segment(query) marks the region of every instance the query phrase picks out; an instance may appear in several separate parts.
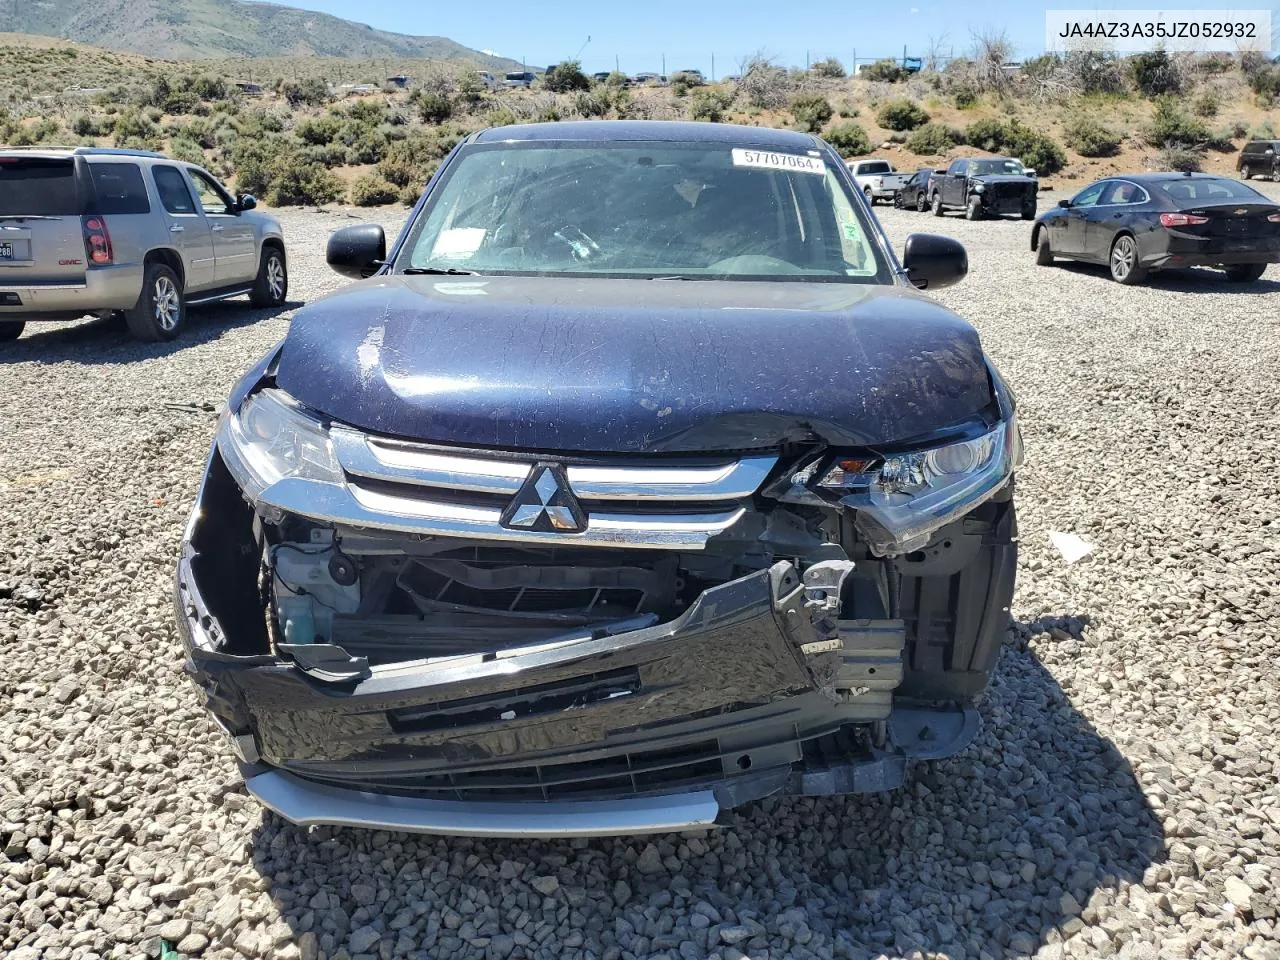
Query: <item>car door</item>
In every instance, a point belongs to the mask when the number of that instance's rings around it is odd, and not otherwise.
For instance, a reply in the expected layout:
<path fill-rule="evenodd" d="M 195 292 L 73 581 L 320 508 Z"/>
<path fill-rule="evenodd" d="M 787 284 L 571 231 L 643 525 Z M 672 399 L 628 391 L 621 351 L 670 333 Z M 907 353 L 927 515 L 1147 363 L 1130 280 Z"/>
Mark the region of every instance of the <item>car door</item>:
<path fill-rule="evenodd" d="M 1083 222 L 1084 232 L 1081 253 L 1090 259 L 1105 262 L 1109 256 L 1111 245 L 1117 232 L 1123 227 L 1130 226 L 1134 212 L 1150 201 L 1149 195 L 1140 185 L 1124 180 L 1110 180 Z"/>
<path fill-rule="evenodd" d="M 1070 205 L 1061 219 L 1064 222 L 1059 234 L 1051 234 L 1051 241 L 1056 251 L 1067 255 L 1078 256 L 1085 255 L 1085 247 L 1087 223 L 1101 195 L 1113 181 L 1105 180 L 1091 184 L 1071 199 Z"/>
<path fill-rule="evenodd" d="M 185 168 L 213 237 L 216 285 L 224 286 L 251 282 L 257 274 L 259 265 L 253 221 L 241 216 L 238 206 L 228 191 L 210 175 L 199 168 L 190 166 Z"/>
<path fill-rule="evenodd" d="M 208 289 L 216 285 L 213 237 L 209 225 L 200 208 L 187 178 L 179 167 L 167 164 L 154 164 L 151 168 L 152 178 L 163 210 L 170 245 L 178 251 L 183 261 L 185 278 L 184 289 L 189 293 Z"/>
<path fill-rule="evenodd" d="M 964 188 L 968 163 L 964 160 L 957 160 L 952 162 L 948 169 L 942 188 L 942 198 L 945 205 L 952 206 L 963 206 L 965 201 Z"/>

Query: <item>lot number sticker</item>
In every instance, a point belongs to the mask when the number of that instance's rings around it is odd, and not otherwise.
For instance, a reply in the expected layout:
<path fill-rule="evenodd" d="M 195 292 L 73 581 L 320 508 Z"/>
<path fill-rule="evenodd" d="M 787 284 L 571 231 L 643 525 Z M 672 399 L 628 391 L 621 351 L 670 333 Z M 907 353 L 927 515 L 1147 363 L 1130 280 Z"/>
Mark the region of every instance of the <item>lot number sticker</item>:
<path fill-rule="evenodd" d="M 821 175 L 825 175 L 825 166 L 821 158 L 798 155 L 736 148 L 732 150 L 733 166 L 803 172 Z"/>

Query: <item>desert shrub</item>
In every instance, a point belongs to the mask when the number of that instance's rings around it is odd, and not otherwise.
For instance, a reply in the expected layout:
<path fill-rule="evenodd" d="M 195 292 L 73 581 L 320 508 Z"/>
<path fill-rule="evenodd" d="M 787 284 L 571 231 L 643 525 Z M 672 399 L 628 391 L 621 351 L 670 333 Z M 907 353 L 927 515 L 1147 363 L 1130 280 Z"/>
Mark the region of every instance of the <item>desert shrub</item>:
<path fill-rule="evenodd" d="M 295 125 L 293 132 L 303 143 L 314 145 L 324 145 L 332 143 L 338 136 L 341 130 L 341 121 L 331 113 L 320 117 L 303 119 Z"/>
<path fill-rule="evenodd" d="M 1202 121 L 1188 113 L 1174 97 L 1166 96 L 1158 99 L 1152 119 L 1144 131 L 1144 138 L 1153 147 L 1193 146 L 1202 145 L 1210 139 L 1210 135 Z"/>
<path fill-rule="evenodd" d="M 1181 92 L 1183 83 L 1177 66 L 1164 49 L 1135 54 L 1127 60 L 1129 74 L 1136 88 L 1145 96 L 1154 97 Z"/>
<path fill-rule="evenodd" d="M 341 181 L 325 166 L 306 159 L 296 152 L 290 152 L 277 156 L 270 166 L 270 184 L 266 196 L 267 202 L 273 206 L 312 204 L 317 205 L 336 201 L 344 195 Z"/>
<path fill-rule="evenodd" d="M 414 186 L 407 186 L 399 190 L 398 197 L 398 201 L 403 205 L 407 207 L 413 207 L 421 197 L 422 193 L 422 189 Z"/>
<path fill-rule="evenodd" d="M 552 104 L 543 108 L 535 115 L 535 122 L 546 123 L 558 122 L 563 118 L 559 108 L 556 104 Z"/>
<path fill-rule="evenodd" d="M 1228 72 L 1234 68 L 1235 60 L 1231 54 L 1223 52 L 1206 53 L 1195 60 L 1195 69 L 1205 75 L 1218 75 Z"/>
<path fill-rule="evenodd" d="M 846 77 L 846 72 L 839 60 L 833 57 L 828 57 L 817 61 L 813 63 L 810 69 L 815 76 L 827 78 L 833 78 L 837 79 Z"/>
<path fill-rule="evenodd" d="M 204 152 L 198 144 L 188 138 L 178 137 L 170 141 L 168 155 L 177 160 L 200 165 L 204 165 L 206 161 Z"/>
<path fill-rule="evenodd" d="M 228 99 L 230 91 L 225 81 L 221 78 L 206 74 L 189 79 L 190 87 L 200 99 L 209 101 Z"/>
<path fill-rule="evenodd" d="M 143 143 L 142 149 L 158 149 L 158 128 L 149 118 L 136 112 L 126 111 L 116 117 L 112 132 L 114 142 L 117 147 L 128 147 L 132 143 Z"/>
<path fill-rule="evenodd" d="M 478 72 L 472 70 L 464 72 L 458 76 L 457 83 L 456 103 L 459 108 L 468 112 L 474 111 L 484 103 L 486 88 Z"/>
<path fill-rule="evenodd" d="M 1115 54 L 1100 50 L 1079 49 L 1070 51 L 1061 59 L 1063 78 L 1071 93 L 1088 94 L 1114 94 L 1126 92 L 1125 81 L 1121 63 Z"/>
<path fill-rule="evenodd" d="M 327 85 L 323 80 L 317 77 L 313 77 L 297 81 L 285 81 L 280 84 L 280 93 L 291 107 L 302 105 L 318 106 L 327 103 L 330 97 Z"/>
<path fill-rule="evenodd" d="M 836 124 L 825 132 L 824 139 L 844 158 L 866 155 L 872 152 L 873 146 L 871 139 L 860 124 L 852 122 L 842 122 Z"/>
<path fill-rule="evenodd" d="M 744 62 L 736 89 L 751 107 L 759 109 L 774 109 L 780 107 L 786 102 L 791 86 L 791 81 L 786 72 L 773 61 L 762 54 L 757 54 L 750 57 Z"/>
<path fill-rule="evenodd" d="M 557 64 L 545 72 L 542 78 L 542 84 L 545 89 L 554 93 L 566 93 L 582 90 L 588 90 L 591 85 L 589 78 L 582 72 L 580 62 L 575 60 L 571 60 Z"/>
<path fill-rule="evenodd" d="M 411 188 L 420 193 L 422 188 L 443 159 L 458 141 L 459 135 L 421 133 L 390 144 L 383 159 L 376 165 L 380 176 L 399 188 Z"/>
<path fill-rule="evenodd" d="M 487 120 L 490 125 L 495 127 L 515 124 L 519 122 L 519 118 L 516 115 L 509 107 L 503 106 L 498 106 L 491 109 L 488 114 Z"/>
<path fill-rule="evenodd" d="M 1203 164 L 1203 151 L 1179 145 L 1173 145 L 1160 150 L 1156 158 L 1158 166 L 1163 170 L 1181 172 L 1200 172 Z"/>
<path fill-rule="evenodd" d="M 1276 130 L 1269 120 L 1265 120 L 1250 129 L 1247 135 L 1252 139 L 1275 139 L 1277 136 Z"/>
<path fill-rule="evenodd" d="M 1220 99 L 1217 93 L 1212 90 L 1206 89 L 1199 92 L 1192 101 L 1192 110 L 1196 116 L 1204 118 L 1212 118 L 1218 114 L 1220 107 Z"/>
<path fill-rule="evenodd" d="M 1001 120 L 989 118 L 985 118 L 972 122 L 966 129 L 965 137 L 968 143 L 983 150 L 990 152 L 998 152 L 1003 149 L 1007 136 L 1007 125 Z"/>
<path fill-rule="evenodd" d="M 1086 115 L 1080 115 L 1069 119 L 1064 126 L 1064 135 L 1068 146 L 1084 157 L 1108 157 L 1116 154 L 1122 140 L 1122 136 L 1093 117 Z"/>
<path fill-rule="evenodd" d="M 684 97 L 690 90 L 704 85 L 704 81 L 695 74 L 681 71 L 671 77 L 670 83 L 673 94 L 678 97 Z"/>
<path fill-rule="evenodd" d="M 424 123 L 433 124 L 441 124 L 453 116 L 453 104 L 447 95 L 432 91 L 418 90 L 412 100 L 416 105 L 420 118 Z"/>
<path fill-rule="evenodd" d="M 794 96 L 789 107 L 798 125 L 803 129 L 810 132 L 817 132 L 834 114 L 834 110 L 826 97 L 818 93 L 804 93 Z"/>
<path fill-rule="evenodd" d="M 1247 83 L 1260 102 L 1265 106 L 1269 106 L 1273 101 L 1280 97 L 1280 64 L 1269 63 L 1261 54 L 1251 51 L 1242 56 L 1241 69 Z"/>
<path fill-rule="evenodd" d="M 872 81 L 895 83 L 908 79 L 910 75 L 907 70 L 892 59 L 883 59 L 870 64 L 861 71 L 860 76 Z"/>
<path fill-rule="evenodd" d="M 696 91 L 689 100 L 690 117 L 695 120 L 714 122 L 721 122 L 732 101 L 732 94 L 724 89 L 712 87 L 708 87 Z"/>
<path fill-rule="evenodd" d="M 71 122 L 71 130 L 75 135 L 85 137 L 97 137 L 100 133 L 100 124 L 91 116 L 82 114 L 73 118 Z"/>
<path fill-rule="evenodd" d="M 625 73 L 618 70 L 610 72 L 607 77 L 603 82 L 603 86 L 620 89 L 627 87 L 629 83 L 629 79 Z"/>
<path fill-rule="evenodd" d="M 909 136 L 904 145 L 908 151 L 918 155 L 931 155 L 944 154 L 955 146 L 965 142 L 965 136 L 962 131 L 944 124 L 935 122 L 926 124 L 918 128 Z"/>
<path fill-rule="evenodd" d="M 351 203 L 363 207 L 394 203 L 399 198 L 399 191 L 397 187 L 376 174 L 365 174 L 355 179 L 352 183 L 349 191 Z"/>
<path fill-rule="evenodd" d="M 955 92 L 953 98 L 957 109 L 966 110 L 971 108 L 976 105 L 979 99 L 979 95 L 976 91 L 969 87 L 960 87 Z"/>
<path fill-rule="evenodd" d="M 1050 137 L 1039 133 L 1021 124 L 1011 124 L 1011 134 L 1004 148 L 1011 155 L 1019 159 L 1026 165 L 1036 170 L 1039 175 L 1051 175 L 1061 171 L 1066 164 L 1066 155 L 1060 146 Z"/>
<path fill-rule="evenodd" d="M 573 98 L 574 108 L 581 116 L 588 118 L 597 118 L 606 116 L 610 108 L 609 102 L 605 97 L 590 91 L 581 91 Z"/>
<path fill-rule="evenodd" d="M 895 131 L 905 131 L 912 130 L 928 122 L 930 118 L 929 114 L 915 102 L 905 99 L 890 100 L 882 105 L 877 113 L 877 123 L 883 128 Z"/>

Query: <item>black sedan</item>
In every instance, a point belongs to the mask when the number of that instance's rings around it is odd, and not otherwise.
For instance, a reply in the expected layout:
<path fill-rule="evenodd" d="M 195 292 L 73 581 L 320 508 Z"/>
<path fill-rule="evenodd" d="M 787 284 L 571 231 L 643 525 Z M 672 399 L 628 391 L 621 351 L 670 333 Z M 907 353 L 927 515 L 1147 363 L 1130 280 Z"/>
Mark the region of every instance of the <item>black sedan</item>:
<path fill-rule="evenodd" d="M 1033 228 L 1030 243 L 1038 264 L 1049 265 L 1058 257 L 1108 265 L 1112 278 L 1122 284 L 1140 284 L 1152 270 L 1197 266 L 1222 268 L 1230 280 L 1247 283 L 1259 279 L 1269 263 L 1280 263 L 1280 206 L 1239 180 L 1203 174 L 1155 173 L 1108 178 L 1090 185 L 1041 216 Z"/>
<path fill-rule="evenodd" d="M 915 172 L 907 183 L 896 191 L 894 197 L 894 204 L 896 208 L 914 209 L 922 213 L 929 208 L 928 190 L 929 180 L 935 171 L 930 168 L 921 168 Z"/>

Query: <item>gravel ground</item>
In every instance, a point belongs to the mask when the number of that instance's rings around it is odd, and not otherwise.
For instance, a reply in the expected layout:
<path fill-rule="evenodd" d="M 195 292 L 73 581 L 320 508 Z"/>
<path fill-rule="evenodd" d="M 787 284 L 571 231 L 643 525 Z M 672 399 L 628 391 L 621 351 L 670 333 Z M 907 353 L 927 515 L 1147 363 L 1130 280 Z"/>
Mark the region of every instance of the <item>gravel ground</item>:
<path fill-rule="evenodd" d="M 177 345 L 139 345 L 101 324 L 35 329 L 0 350 L 0 952 L 12 960 L 108 956 L 300 957 L 793 958 L 816 957 L 1279 957 L 1280 807 L 1275 730 L 1280 714 L 1280 566 L 1274 527 L 1280 508 L 1280 267 L 1247 288 L 1201 274 L 1164 277 L 1141 289 L 1119 288 L 1094 268 L 1034 267 L 1024 222 L 970 222 L 878 209 L 898 245 L 910 230 L 948 231 L 969 245 L 972 275 L 939 297 L 973 321 L 1017 393 L 1029 453 L 1018 491 L 1024 544 L 1012 625 L 975 745 L 958 758 L 919 770 L 911 787 L 884 797 L 763 802 L 712 834 L 579 842 L 485 842 L 331 830 L 300 831 L 261 811 L 239 786 L 233 762 L 184 677 L 169 605 L 173 559 L 211 435 L 214 409 L 239 373 L 285 331 L 289 312 L 273 316 L 236 304 L 204 309 Z M 343 220 L 334 214 L 286 213 L 294 296 L 310 299 L 341 284 L 322 264 L 323 237 Z M 1050 545 L 1050 531 L 1076 533 L 1096 549 L 1072 566 Z"/>

